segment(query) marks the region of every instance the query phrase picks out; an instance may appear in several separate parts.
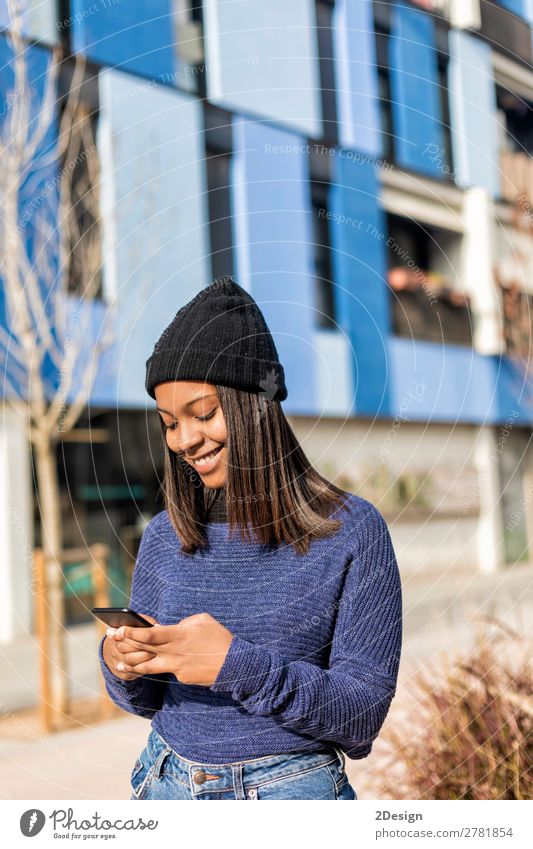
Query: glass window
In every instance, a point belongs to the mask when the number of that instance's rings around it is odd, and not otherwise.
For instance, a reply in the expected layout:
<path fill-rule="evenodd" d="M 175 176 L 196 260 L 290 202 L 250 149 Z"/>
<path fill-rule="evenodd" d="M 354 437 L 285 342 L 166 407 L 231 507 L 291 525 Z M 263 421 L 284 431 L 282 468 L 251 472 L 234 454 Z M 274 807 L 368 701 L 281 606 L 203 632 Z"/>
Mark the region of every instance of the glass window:
<path fill-rule="evenodd" d="M 324 137 L 334 141 L 338 138 L 337 120 L 336 89 L 334 65 L 332 29 L 332 10 L 334 6 L 334 0 L 317 0 L 316 5 L 317 31 L 321 85 Z"/>
<path fill-rule="evenodd" d="M 386 160 L 394 161 L 394 135 L 392 121 L 392 114 L 388 49 L 388 33 L 382 24 L 376 21 L 375 23 L 376 53 L 380 106 L 381 127 L 383 146 L 383 155 Z"/>
<path fill-rule="evenodd" d="M 310 144 L 310 176 L 313 248 L 315 283 L 316 322 L 318 327 L 325 328 L 336 328 L 334 286 L 331 257 L 331 247 L 327 214 L 329 209 L 328 199 L 330 180 L 330 164 L 328 154 L 318 151 L 314 146 Z"/>
<path fill-rule="evenodd" d="M 507 150 L 529 154 L 533 154 L 533 100 L 526 100 L 500 85 L 496 85 L 496 97 L 501 127 L 503 131 L 502 140 L 502 146 Z"/>
<path fill-rule="evenodd" d="M 391 292 L 392 303 L 393 333 L 402 337 L 472 346 L 472 320 L 469 299 L 461 289 L 456 270 L 459 265 L 462 238 L 459 234 L 389 213 L 387 217 L 389 237 L 387 241 L 388 259 L 387 279 Z"/>
<path fill-rule="evenodd" d="M 207 179 L 209 224 L 212 274 L 216 277 L 233 274 L 233 249 L 231 201 L 231 161 L 232 147 L 231 114 L 210 104 L 204 104 L 205 140 L 205 163 Z"/>
<path fill-rule="evenodd" d="M 102 297 L 102 253 L 100 223 L 99 168 L 98 148 L 96 143 L 99 112 L 98 83 L 98 69 L 89 63 L 85 69 L 85 75 L 79 91 L 73 91 L 69 99 L 75 65 L 73 58 L 62 63 L 59 78 L 59 100 L 60 136 L 62 140 L 61 179 L 61 190 L 65 199 L 66 211 L 63 221 L 62 230 L 65 241 L 65 253 L 63 271 L 67 278 L 67 291 L 89 297 Z"/>

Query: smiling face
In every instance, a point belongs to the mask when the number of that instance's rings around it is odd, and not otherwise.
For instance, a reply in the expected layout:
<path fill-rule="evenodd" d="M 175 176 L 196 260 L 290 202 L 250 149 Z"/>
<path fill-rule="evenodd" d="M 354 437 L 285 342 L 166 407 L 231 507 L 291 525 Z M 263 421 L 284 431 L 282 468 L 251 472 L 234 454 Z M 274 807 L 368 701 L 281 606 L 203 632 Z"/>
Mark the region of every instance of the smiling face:
<path fill-rule="evenodd" d="M 165 427 L 165 437 L 168 448 L 183 458 L 200 476 L 205 485 L 210 488 L 219 488 L 226 485 L 227 477 L 227 431 L 224 417 L 215 386 L 204 382 L 188 381 L 173 381 L 160 384 L 155 387 L 155 393 L 158 411 Z"/>

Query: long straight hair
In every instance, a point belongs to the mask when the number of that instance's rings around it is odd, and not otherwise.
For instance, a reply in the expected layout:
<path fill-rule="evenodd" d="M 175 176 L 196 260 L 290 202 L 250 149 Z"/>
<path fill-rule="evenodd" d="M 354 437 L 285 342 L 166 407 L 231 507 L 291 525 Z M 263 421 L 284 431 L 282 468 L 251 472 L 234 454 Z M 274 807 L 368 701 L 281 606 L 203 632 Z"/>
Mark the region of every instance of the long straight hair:
<path fill-rule="evenodd" d="M 227 522 L 231 539 L 238 528 L 242 541 L 256 541 L 265 545 L 292 544 L 297 554 L 305 554 L 313 538 L 323 538 L 334 534 L 342 524 L 342 520 L 327 518 L 339 506 L 348 509 L 345 501 L 348 494 L 320 474 L 309 462 L 285 416 L 279 401 L 268 400 L 258 394 L 218 385 L 216 389 L 226 423 L 228 468 L 225 489 Z M 207 545 L 206 516 L 219 490 L 206 487 L 197 471 L 167 446 L 164 425 L 160 417 L 164 451 L 164 472 L 162 486 L 166 510 L 182 546 L 182 553 L 192 553 Z"/>

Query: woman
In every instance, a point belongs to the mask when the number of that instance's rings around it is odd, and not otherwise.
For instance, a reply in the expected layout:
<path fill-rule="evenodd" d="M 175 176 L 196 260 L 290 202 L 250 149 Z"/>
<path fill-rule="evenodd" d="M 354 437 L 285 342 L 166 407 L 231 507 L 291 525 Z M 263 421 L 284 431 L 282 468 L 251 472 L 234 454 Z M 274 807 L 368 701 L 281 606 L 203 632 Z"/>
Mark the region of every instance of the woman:
<path fill-rule="evenodd" d="M 146 389 L 157 404 L 165 445 L 164 490 L 166 509 L 151 520 L 143 535 L 133 575 L 130 606 L 154 623 L 152 628 L 128 627 L 109 629 L 98 650 L 109 696 L 126 711 L 152 719 L 152 731 L 131 773 L 132 799 L 357 799 L 345 771 L 345 752 L 351 760 L 368 756 L 395 694 L 401 646 L 401 586 L 396 558 L 385 521 L 374 505 L 329 483 L 308 462 L 279 405 L 287 396 L 284 375 L 270 331 L 255 301 L 228 276 L 208 286 L 180 310 L 160 338 L 147 364 Z"/>

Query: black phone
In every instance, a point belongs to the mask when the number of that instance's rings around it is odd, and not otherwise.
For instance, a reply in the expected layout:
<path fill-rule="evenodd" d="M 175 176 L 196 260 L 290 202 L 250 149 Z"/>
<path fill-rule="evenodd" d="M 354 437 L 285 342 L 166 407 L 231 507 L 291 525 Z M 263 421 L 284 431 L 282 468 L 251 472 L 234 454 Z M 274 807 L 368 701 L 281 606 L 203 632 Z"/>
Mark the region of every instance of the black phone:
<path fill-rule="evenodd" d="M 154 627 L 151 623 L 135 611 L 128 608 L 119 608 L 115 607 L 101 608 L 92 608 L 92 613 L 98 618 L 106 624 L 114 628 L 118 628 L 123 625 L 133 627 Z"/>

